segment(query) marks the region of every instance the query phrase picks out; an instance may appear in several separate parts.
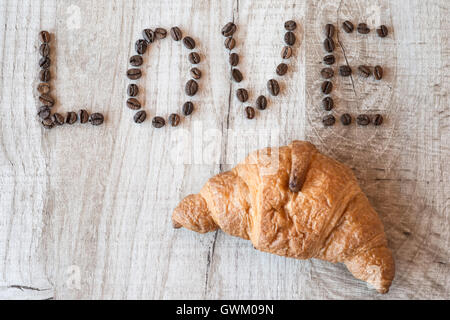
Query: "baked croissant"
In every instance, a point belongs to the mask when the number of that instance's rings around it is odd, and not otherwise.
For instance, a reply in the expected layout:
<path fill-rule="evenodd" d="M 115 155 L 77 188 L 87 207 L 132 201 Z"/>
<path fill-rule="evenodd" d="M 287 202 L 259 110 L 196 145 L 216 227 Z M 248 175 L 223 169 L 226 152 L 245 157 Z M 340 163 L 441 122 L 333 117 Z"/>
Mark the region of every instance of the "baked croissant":
<path fill-rule="evenodd" d="M 336 263 L 343 262 L 354 276 L 371 284 L 381 293 L 387 293 L 394 277 L 395 267 L 391 251 L 387 246 L 387 241 L 381 221 L 360 188 L 351 170 L 346 166 L 322 154 L 310 143 L 302 141 L 295 141 L 290 145 L 277 148 L 268 148 L 251 153 L 245 160 L 230 171 L 211 177 L 198 194 L 186 196 L 173 212 L 172 220 L 175 228 L 183 227 L 201 233 L 214 231 L 219 228 L 228 234 L 250 240 L 256 249 L 283 256 L 300 259 L 316 258 Z M 302 189 L 298 192 L 294 192 L 290 189 Z"/>

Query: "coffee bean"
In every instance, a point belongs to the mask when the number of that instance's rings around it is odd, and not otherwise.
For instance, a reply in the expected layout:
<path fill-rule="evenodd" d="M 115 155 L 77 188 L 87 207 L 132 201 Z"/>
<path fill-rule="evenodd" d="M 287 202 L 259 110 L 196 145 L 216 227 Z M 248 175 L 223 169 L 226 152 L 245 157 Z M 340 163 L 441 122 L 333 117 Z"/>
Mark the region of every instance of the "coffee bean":
<path fill-rule="evenodd" d="M 374 71 L 374 75 L 376 80 L 381 80 L 383 76 L 383 70 L 381 66 L 377 65 L 376 67 L 375 65 Z"/>
<path fill-rule="evenodd" d="M 50 85 L 47 83 L 40 83 L 37 88 L 37 91 L 41 94 L 48 94 L 50 91 Z"/>
<path fill-rule="evenodd" d="M 345 113 L 343 114 L 342 114 L 340 118 L 341 122 L 344 126 L 347 126 L 351 124 L 352 120 L 352 118 L 350 114 L 346 113 Z"/>
<path fill-rule="evenodd" d="M 231 37 L 229 37 L 225 39 L 224 44 L 225 48 L 229 50 L 231 50 L 235 47 L 236 43 L 235 39 Z"/>
<path fill-rule="evenodd" d="M 292 55 L 292 48 L 288 46 L 285 46 L 282 50 L 281 55 L 282 59 L 289 59 Z"/>
<path fill-rule="evenodd" d="M 39 101 L 45 106 L 49 107 L 53 107 L 55 101 L 54 100 L 51 96 L 47 94 L 42 94 L 44 95 L 39 96 Z"/>
<path fill-rule="evenodd" d="M 233 68 L 231 74 L 232 72 L 232 77 L 234 81 L 238 83 L 242 81 L 243 80 L 243 76 L 239 69 L 235 68 Z"/>
<path fill-rule="evenodd" d="M 129 98 L 126 103 L 127 107 L 133 110 L 139 110 L 141 108 L 141 104 L 137 99 L 133 98 Z"/>
<path fill-rule="evenodd" d="M 277 66 L 276 71 L 277 75 L 282 76 L 286 74 L 288 69 L 288 67 L 285 63 L 281 63 Z"/>
<path fill-rule="evenodd" d="M 92 125 L 97 126 L 103 124 L 104 120 L 104 118 L 103 114 L 99 113 L 92 113 L 89 118 L 89 121 Z"/>
<path fill-rule="evenodd" d="M 142 56 L 138 55 L 135 55 L 130 58 L 130 65 L 134 66 L 135 67 L 141 66 L 143 64 L 143 60 Z"/>
<path fill-rule="evenodd" d="M 50 45 L 47 43 L 42 43 L 40 46 L 39 51 L 40 55 L 44 57 L 48 57 L 50 54 Z"/>
<path fill-rule="evenodd" d="M 50 108 L 46 106 L 41 106 L 39 110 L 38 115 L 42 120 L 49 118 L 51 115 L 51 110 Z"/>
<path fill-rule="evenodd" d="M 132 68 L 127 71 L 127 77 L 132 80 L 136 80 L 140 78 L 141 78 L 142 74 L 141 70 L 136 68 Z"/>
<path fill-rule="evenodd" d="M 256 101 L 256 107 L 260 110 L 265 110 L 267 108 L 267 104 L 268 104 L 267 100 L 265 96 L 262 95 L 258 97 Z"/>
<path fill-rule="evenodd" d="M 51 79 L 51 74 L 49 70 L 47 69 L 45 69 L 40 71 L 39 76 L 40 81 L 45 82 L 49 82 Z"/>
<path fill-rule="evenodd" d="M 188 101 L 183 104 L 182 110 L 184 115 L 186 116 L 191 115 L 194 110 L 194 106 L 192 102 Z"/>
<path fill-rule="evenodd" d="M 294 33 L 289 31 L 285 33 L 284 40 L 287 45 L 291 46 L 295 44 L 296 38 Z"/>
<path fill-rule="evenodd" d="M 335 28 L 333 24 L 326 24 L 325 27 L 324 32 L 325 30 L 325 36 L 328 38 L 332 38 L 334 36 Z"/>
<path fill-rule="evenodd" d="M 51 61 L 49 57 L 42 57 L 39 61 L 39 66 L 43 69 L 49 69 L 50 67 Z"/>
<path fill-rule="evenodd" d="M 239 88 L 236 92 L 236 95 L 239 101 L 242 102 L 246 102 L 248 99 L 248 92 L 247 90 L 243 88 Z"/>
<path fill-rule="evenodd" d="M 143 37 L 148 44 L 149 44 L 153 43 L 155 39 L 155 35 L 153 30 L 149 29 L 144 29 L 142 33 Z"/>
<path fill-rule="evenodd" d="M 229 64 L 232 66 L 237 66 L 239 62 L 239 55 L 236 53 L 231 53 L 229 57 Z"/>
<path fill-rule="evenodd" d="M 194 96 L 197 93 L 198 89 L 198 83 L 194 80 L 191 79 L 186 83 L 185 90 L 186 95 L 190 96 Z"/>
<path fill-rule="evenodd" d="M 324 94 L 329 94 L 332 90 L 333 87 L 332 82 L 328 81 L 324 81 L 322 84 L 321 89 Z"/>
<path fill-rule="evenodd" d="M 169 116 L 169 122 L 172 127 L 177 127 L 179 124 L 181 120 L 180 116 L 179 115 L 174 113 Z"/>
<path fill-rule="evenodd" d="M 323 108 L 327 111 L 331 111 L 334 107 L 334 102 L 332 98 L 330 97 L 325 97 L 322 101 Z"/>
<path fill-rule="evenodd" d="M 359 23 L 357 27 L 358 32 L 361 34 L 368 34 L 370 32 L 370 28 L 366 25 L 368 24 L 363 23 Z"/>
<path fill-rule="evenodd" d="M 77 121 L 78 117 L 76 113 L 74 112 L 68 112 L 66 116 L 66 122 L 67 124 L 71 124 L 71 125 L 75 123 Z"/>
<path fill-rule="evenodd" d="M 191 50 L 195 48 L 196 44 L 194 39 L 188 36 L 183 39 L 183 43 L 187 49 Z"/>
<path fill-rule="evenodd" d="M 199 54 L 196 52 L 191 52 L 188 56 L 188 58 L 191 64 L 196 64 L 200 63 L 201 59 Z"/>
<path fill-rule="evenodd" d="M 269 93 L 273 96 L 277 96 L 279 94 L 280 90 L 280 88 L 278 83 L 275 79 L 271 79 L 267 82 L 267 86 Z"/>
<path fill-rule="evenodd" d="M 371 75 L 371 71 L 369 67 L 368 66 L 360 65 L 358 68 L 359 74 L 362 76 L 367 78 L 368 77 Z"/>
<path fill-rule="evenodd" d="M 382 124 L 383 122 L 383 116 L 380 114 L 376 114 L 373 119 L 373 124 L 376 126 L 378 126 Z"/>
<path fill-rule="evenodd" d="M 127 93 L 130 97 L 134 97 L 138 95 L 139 91 L 139 89 L 137 85 L 135 84 L 129 84 L 127 89 Z"/>
<path fill-rule="evenodd" d="M 54 125 L 52 118 L 46 118 L 48 119 L 44 119 L 42 122 L 43 127 L 47 129 L 52 129 Z"/>
<path fill-rule="evenodd" d="M 334 76 L 334 72 L 332 68 L 326 67 L 328 68 L 323 68 L 321 71 L 321 76 L 326 79 L 330 79 L 331 78 Z"/>
<path fill-rule="evenodd" d="M 388 28 L 384 25 L 382 25 L 376 30 L 379 37 L 383 38 L 387 36 L 388 34 Z"/>
<path fill-rule="evenodd" d="M 368 115 L 364 114 L 361 114 L 357 116 L 356 121 L 358 125 L 366 126 L 370 123 L 370 119 Z"/>
<path fill-rule="evenodd" d="M 287 31 L 291 31 L 295 30 L 297 26 L 295 21 L 291 20 L 285 22 L 284 26 Z"/>
<path fill-rule="evenodd" d="M 142 111 L 138 111 L 134 116 L 133 119 L 135 123 L 142 123 L 146 120 L 146 116 L 147 116 L 145 111 L 144 110 L 140 110 Z"/>
<path fill-rule="evenodd" d="M 190 70 L 191 77 L 198 80 L 199 79 L 200 79 L 202 75 L 201 70 L 199 70 L 199 69 L 195 67 Z"/>
<path fill-rule="evenodd" d="M 226 37 L 230 37 L 231 36 L 235 33 L 236 29 L 236 25 L 234 23 L 230 22 L 229 21 L 222 29 L 222 35 Z"/>
<path fill-rule="evenodd" d="M 335 47 L 334 40 L 333 42 L 332 38 L 326 38 L 323 43 L 323 44 L 325 51 L 330 52 L 330 53 L 334 51 Z"/>
<path fill-rule="evenodd" d="M 249 119 L 253 119 L 255 116 L 255 111 L 253 107 L 249 106 L 245 108 L 246 117 Z"/>
<path fill-rule="evenodd" d="M 41 31 L 39 34 L 40 41 L 44 43 L 49 43 L 50 41 L 50 35 L 48 31 Z"/>
<path fill-rule="evenodd" d="M 171 36 L 174 41 L 180 41 L 182 38 L 182 32 L 179 28 L 175 26 L 176 27 L 172 27 L 170 31 Z"/>
<path fill-rule="evenodd" d="M 340 66 L 339 71 L 340 75 L 344 77 L 347 77 L 351 75 L 352 73 L 352 69 L 347 65 L 342 65 L 344 66 Z"/>
<path fill-rule="evenodd" d="M 148 46 L 146 41 L 142 39 L 140 39 L 136 41 L 135 45 L 135 49 L 137 53 L 141 55 L 145 54 L 146 51 Z"/>
<path fill-rule="evenodd" d="M 54 113 L 52 116 L 52 120 L 55 125 L 63 125 L 65 121 L 64 117 L 60 114 L 58 113 Z"/>
<path fill-rule="evenodd" d="M 331 65 L 335 63 L 335 59 L 334 55 L 326 55 L 323 59 L 324 63 L 328 65 Z"/>
<path fill-rule="evenodd" d="M 164 118 L 157 116 L 152 119 L 152 126 L 155 128 L 163 128 L 161 127 L 165 126 L 165 122 Z M 176 41 L 178 41 L 177 39 Z"/>
<path fill-rule="evenodd" d="M 327 116 L 323 117 L 322 121 L 325 127 L 326 126 L 332 126 L 334 125 L 336 120 L 334 116 L 332 115 L 325 115 Z"/>
<path fill-rule="evenodd" d="M 80 123 L 82 123 L 83 124 L 88 122 L 89 120 L 89 114 L 87 110 L 83 109 L 82 109 L 80 110 L 79 111 L 79 115 Z"/>
<path fill-rule="evenodd" d="M 156 28 L 154 32 L 155 33 L 155 37 L 158 39 L 162 39 L 166 38 L 167 34 L 167 31 L 163 28 Z"/>
<path fill-rule="evenodd" d="M 354 27 L 353 23 L 348 20 L 343 22 L 342 27 L 346 33 L 352 33 L 354 29 Z"/>

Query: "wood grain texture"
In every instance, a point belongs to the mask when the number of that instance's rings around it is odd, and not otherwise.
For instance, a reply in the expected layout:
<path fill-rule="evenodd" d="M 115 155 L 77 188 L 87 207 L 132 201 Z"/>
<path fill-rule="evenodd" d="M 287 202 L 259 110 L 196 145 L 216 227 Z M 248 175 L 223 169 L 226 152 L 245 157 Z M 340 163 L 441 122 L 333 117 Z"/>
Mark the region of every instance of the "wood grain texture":
<path fill-rule="evenodd" d="M 449 24 L 450 4 L 445 0 L 422 1 L 414 0 L 361 2 L 356 0 L 296 1 L 251 0 L 219 1 L 194 0 L 178 1 L 112 1 L 0 0 L 0 298 L 5 299 L 125 299 L 242 299 L 298 299 L 347 298 L 351 299 L 450 298 L 450 197 L 450 117 L 447 75 L 450 71 Z M 171 212 L 182 197 L 197 192 L 210 176 L 231 167 L 256 148 L 289 143 L 293 139 L 309 139 L 323 152 L 351 166 L 368 197 L 382 219 L 397 263 L 397 275 L 389 294 L 381 296 L 353 277 L 344 267 L 316 260 L 298 261 L 255 251 L 249 242 L 218 232 L 204 235 L 171 228 Z M 128 59 L 143 28 L 175 25 L 194 38 L 203 59 L 199 67 L 203 73 L 192 117 L 184 120 L 179 128 L 152 129 L 150 120 L 137 127 L 132 121 L 133 113 L 125 107 Z M 383 65 L 386 75 L 382 81 L 334 77 L 335 114 L 365 112 L 386 114 L 386 123 L 378 128 L 343 127 L 323 128 L 319 72 L 322 67 L 323 26 L 328 22 L 339 26 L 345 20 L 368 23 L 373 32 L 366 36 L 339 31 L 335 69 L 347 61 L 354 69 L 360 63 Z M 168 39 L 152 45 L 145 57 L 144 77 L 140 82 L 144 107 L 150 117 L 178 112 L 186 98 L 183 89 L 189 73 L 186 48 Z M 104 126 L 74 125 L 47 131 L 41 128 L 35 116 L 36 103 L 38 31 L 45 28 L 53 33 L 52 54 L 56 108 L 61 113 L 82 108 L 106 114 Z M 230 81 L 230 69 L 220 30 L 228 20 L 238 24 L 236 39 L 244 81 L 238 85 Z M 274 73 L 283 43 L 283 21 L 290 19 L 298 21 L 297 40 L 287 76 L 280 78 Z M 280 80 L 282 95 L 269 99 L 269 107 L 252 121 L 243 118 L 244 108 L 266 91 L 266 81 L 273 77 Z M 234 91 L 241 86 L 250 89 L 249 104 L 239 104 Z M 389 38 L 379 40 L 373 28 L 383 23 L 389 27 Z"/>

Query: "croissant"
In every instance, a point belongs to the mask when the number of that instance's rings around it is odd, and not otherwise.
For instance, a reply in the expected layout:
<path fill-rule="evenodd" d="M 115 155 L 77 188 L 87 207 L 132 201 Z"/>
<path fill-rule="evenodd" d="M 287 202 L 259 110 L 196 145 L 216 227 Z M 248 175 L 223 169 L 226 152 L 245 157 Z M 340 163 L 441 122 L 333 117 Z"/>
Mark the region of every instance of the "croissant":
<path fill-rule="evenodd" d="M 292 258 L 303 259 L 316 258 L 335 263 L 344 263 L 353 276 L 370 284 L 381 293 L 387 293 L 394 277 L 395 267 L 392 254 L 388 246 L 382 223 L 366 197 L 361 190 L 350 168 L 320 153 L 310 142 L 295 141 L 290 145 L 277 148 L 268 148 L 251 153 L 245 160 L 230 171 L 221 173 L 209 179 L 198 194 L 189 195 L 183 199 L 173 212 L 172 221 L 175 228 L 184 227 L 196 232 L 203 233 L 214 231 L 219 228 L 230 235 L 250 240 L 258 250 Z"/>

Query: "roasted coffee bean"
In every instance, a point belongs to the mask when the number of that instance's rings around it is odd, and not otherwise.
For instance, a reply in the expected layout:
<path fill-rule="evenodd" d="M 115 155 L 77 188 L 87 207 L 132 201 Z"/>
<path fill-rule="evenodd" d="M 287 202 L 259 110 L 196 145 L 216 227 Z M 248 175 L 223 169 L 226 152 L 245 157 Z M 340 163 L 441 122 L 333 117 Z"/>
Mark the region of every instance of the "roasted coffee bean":
<path fill-rule="evenodd" d="M 323 108 L 327 111 L 331 111 L 334 107 L 334 102 L 332 98 L 330 97 L 325 97 L 322 101 Z"/>
<path fill-rule="evenodd" d="M 199 54 L 196 52 L 191 52 L 188 56 L 188 58 L 191 64 L 196 64 L 200 63 L 201 59 Z"/>
<path fill-rule="evenodd" d="M 192 114 L 194 110 L 194 106 L 192 102 L 190 101 L 183 103 L 183 105 L 182 110 L 184 115 L 187 116 Z"/>
<path fill-rule="evenodd" d="M 184 38 L 183 39 L 183 43 L 186 48 L 190 50 L 194 49 L 196 45 L 195 40 L 192 38 L 188 36 Z"/>
<path fill-rule="evenodd" d="M 282 59 L 289 59 L 292 55 L 292 48 L 288 46 L 285 46 L 282 50 L 281 55 Z"/>
<path fill-rule="evenodd" d="M 352 33 L 354 29 L 354 27 L 353 23 L 347 20 L 343 22 L 342 27 L 343 28 L 345 32 L 350 33 Z"/>
<path fill-rule="evenodd" d="M 198 80 L 199 79 L 200 79 L 202 75 L 201 70 L 199 70 L 199 69 L 195 67 L 190 70 L 191 77 Z"/>
<path fill-rule="evenodd" d="M 229 57 L 229 64 L 232 66 L 237 66 L 239 62 L 239 55 L 236 53 L 231 53 Z"/>
<path fill-rule="evenodd" d="M 232 22 L 228 22 L 222 29 L 222 35 L 226 37 L 229 37 L 231 36 L 235 33 L 236 29 L 236 25 Z"/>
<path fill-rule="evenodd" d="M 232 75 L 233 80 L 238 83 L 242 81 L 243 80 L 243 76 L 239 69 L 235 68 L 233 68 L 231 73 Z"/>
<path fill-rule="evenodd" d="M 179 27 L 174 26 L 176 27 L 172 27 L 170 31 L 171 36 L 174 41 L 180 41 L 182 38 L 182 32 Z"/>
<path fill-rule="evenodd" d="M 155 35 L 153 30 L 149 29 L 144 29 L 142 33 L 142 35 L 146 42 L 149 44 L 153 43 L 155 39 Z"/>
<path fill-rule="evenodd" d="M 255 111 L 253 107 L 249 106 L 245 108 L 246 117 L 249 119 L 253 119 L 255 116 Z"/>
<path fill-rule="evenodd" d="M 130 65 L 134 66 L 135 67 L 141 66 L 143 63 L 143 59 L 141 55 L 135 55 L 130 58 Z"/>
<path fill-rule="evenodd" d="M 164 118 L 157 116 L 152 119 L 152 126 L 155 128 L 163 128 L 161 127 L 165 126 L 165 122 Z M 177 39 L 176 41 L 178 41 Z"/>
<path fill-rule="evenodd" d="M 236 92 L 236 95 L 239 101 L 242 102 L 246 102 L 248 99 L 248 92 L 247 90 L 243 88 L 239 88 Z"/>
<path fill-rule="evenodd" d="M 75 123 L 77 121 L 78 117 L 76 113 L 74 112 L 68 112 L 66 116 L 66 122 L 67 124 L 71 124 L 71 125 Z"/>
<path fill-rule="evenodd" d="M 373 124 L 376 126 L 378 126 L 382 124 L 384 119 L 383 120 L 383 116 L 380 114 L 376 114 L 373 119 Z"/>
<path fill-rule="evenodd" d="M 267 108 L 267 104 L 268 104 L 267 100 L 265 96 L 262 95 L 258 97 L 256 101 L 256 107 L 260 110 L 265 110 Z"/>
<path fill-rule="evenodd" d="M 51 79 L 51 74 L 49 70 L 47 69 L 45 69 L 40 71 L 39 76 L 40 81 L 45 82 L 49 82 Z"/>
<path fill-rule="evenodd" d="M 334 55 L 326 55 L 323 59 L 324 63 L 328 65 L 331 65 L 335 63 L 335 59 Z"/>
<path fill-rule="evenodd" d="M 133 119 L 135 123 L 142 123 L 146 120 L 146 116 L 147 116 L 145 111 L 144 110 L 140 110 L 142 111 L 138 111 L 134 116 Z"/>
<path fill-rule="evenodd" d="M 43 120 L 49 118 L 51 115 L 51 110 L 50 108 L 46 106 L 43 106 L 39 108 L 38 116 Z"/>
<path fill-rule="evenodd" d="M 139 91 L 139 87 L 135 84 L 129 84 L 127 89 L 127 93 L 130 97 L 134 97 L 138 95 Z"/>
<path fill-rule="evenodd" d="M 52 120 L 55 125 L 63 125 L 65 121 L 64 116 L 62 116 L 62 115 L 58 113 L 54 113 L 52 116 Z"/>
<path fill-rule="evenodd" d="M 140 39 L 136 41 L 135 45 L 135 49 L 137 53 L 141 55 L 145 54 L 146 51 L 148 46 L 146 41 L 142 39 Z"/>
<path fill-rule="evenodd" d="M 50 67 L 51 61 L 49 57 L 42 57 L 39 61 L 39 66 L 43 69 L 49 69 Z"/>
<path fill-rule="evenodd" d="M 127 77 L 132 80 L 136 80 L 140 78 L 141 78 L 142 74 L 141 70 L 136 68 L 132 68 L 127 71 Z"/>
<path fill-rule="evenodd" d="M 295 30 L 297 26 L 295 21 L 291 20 L 285 22 L 284 26 L 287 31 L 291 31 Z"/>
<path fill-rule="evenodd" d="M 362 76 L 367 78 L 368 77 L 371 75 L 371 71 L 369 67 L 368 66 L 360 65 L 358 68 L 359 74 Z"/>
<path fill-rule="evenodd" d="M 367 126 L 370 122 L 370 117 L 368 115 L 364 114 L 361 114 L 357 116 L 356 121 L 358 125 Z"/>
<path fill-rule="evenodd" d="M 197 93 L 198 89 L 198 83 L 194 80 L 191 79 L 186 83 L 185 90 L 186 95 L 190 96 L 194 96 Z"/>
<path fill-rule="evenodd" d="M 375 65 L 374 71 L 374 75 L 376 80 L 381 80 L 383 76 L 383 70 L 381 66 L 377 65 L 376 67 Z"/>
<path fill-rule="evenodd" d="M 388 28 L 384 25 L 382 25 L 376 30 L 379 37 L 383 38 L 387 36 L 388 34 Z"/>
<path fill-rule="evenodd" d="M 127 107 L 133 110 L 139 110 L 141 107 L 141 103 L 135 98 L 129 98 L 126 103 Z"/>
<path fill-rule="evenodd" d="M 328 81 L 324 81 L 322 84 L 321 89 L 324 94 L 328 94 L 331 93 L 333 87 L 332 82 Z"/>
<path fill-rule="evenodd" d="M 269 93 L 273 96 L 277 96 L 279 94 L 280 90 L 280 88 L 278 83 L 275 79 L 271 79 L 267 82 L 267 86 Z"/>
<path fill-rule="evenodd" d="M 47 118 L 42 121 L 42 124 L 44 128 L 49 129 L 53 128 L 54 124 L 52 118 Z"/>
<path fill-rule="evenodd" d="M 334 116 L 332 115 L 325 115 L 327 116 L 323 117 L 322 121 L 325 127 L 326 126 L 332 126 L 334 125 L 336 120 Z"/>
<path fill-rule="evenodd" d="M 235 39 L 231 37 L 229 37 L 225 39 L 224 44 L 225 48 L 229 50 L 231 50 L 235 47 L 236 43 Z"/>
<path fill-rule="evenodd" d="M 288 66 L 284 63 L 281 63 L 277 66 L 276 71 L 277 75 L 282 76 L 286 74 L 288 70 Z"/>
<path fill-rule="evenodd" d="M 48 57 L 50 54 L 50 45 L 47 43 L 42 43 L 40 46 L 39 51 L 40 55 L 44 57 Z"/>
<path fill-rule="evenodd" d="M 323 43 L 323 44 L 325 51 L 330 52 L 330 53 L 334 51 L 335 47 L 334 40 L 333 42 L 332 38 L 326 38 Z"/>
<path fill-rule="evenodd" d="M 296 38 L 294 33 L 289 31 L 285 33 L 284 40 L 287 45 L 291 46 L 295 44 Z"/>
<path fill-rule="evenodd" d="M 156 28 L 154 32 L 155 33 L 155 37 L 158 39 L 162 39 L 166 38 L 167 34 L 167 31 L 163 28 Z"/>
<path fill-rule="evenodd" d="M 179 124 L 181 120 L 180 116 L 179 115 L 174 113 L 169 116 L 169 122 L 172 127 L 177 127 Z"/>
<path fill-rule="evenodd" d="M 346 113 L 344 114 L 342 114 L 340 118 L 341 122 L 344 126 L 347 126 L 351 124 L 352 120 L 352 118 L 350 114 Z"/>
<path fill-rule="evenodd" d="M 51 96 L 47 94 L 44 94 L 39 96 L 39 101 L 45 106 L 49 107 L 53 107 L 55 101 L 54 100 Z"/>
<path fill-rule="evenodd" d="M 48 94 L 50 91 L 50 85 L 47 83 L 40 83 L 37 88 L 37 91 L 41 94 Z"/>
<path fill-rule="evenodd" d="M 104 118 L 103 114 L 99 113 L 92 113 L 89 118 L 89 121 L 92 125 L 97 126 L 103 124 L 104 120 Z"/>
<path fill-rule="evenodd" d="M 49 43 L 50 41 L 50 35 L 48 31 L 41 31 L 39 34 L 40 41 L 44 43 Z"/>
<path fill-rule="evenodd" d="M 368 24 L 363 23 L 359 23 L 357 27 L 358 32 L 361 34 L 368 34 L 370 32 L 370 28 L 366 25 Z"/>
<path fill-rule="evenodd" d="M 325 30 L 325 36 L 328 38 L 332 38 L 334 36 L 335 28 L 333 24 L 326 24 L 325 27 L 324 32 Z"/>
<path fill-rule="evenodd" d="M 83 124 L 88 122 L 89 120 L 89 114 L 87 110 L 83 109 L 81 109 L 80 111 L 79 109 L 79 113 L 78 115 L 80 120 L 80 124 L 81 123 Z"/>
<path fill-rule="evenodd" d="M 321 76 L 325 79 L 329 79 L 333 77 L 334 76 L 334 72 L 332 68 L 326 67 L 321 70 Z"/>
<path fill-rule="evenodd" d="M 352 69 L 347 65 L 342 65 L 344 66 L 340 66 L 339 71 L 340 75 L 346 77 L 350 76 L 352 73 Z"/>

